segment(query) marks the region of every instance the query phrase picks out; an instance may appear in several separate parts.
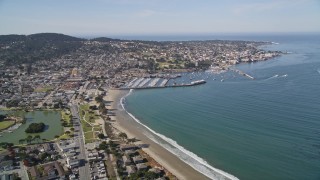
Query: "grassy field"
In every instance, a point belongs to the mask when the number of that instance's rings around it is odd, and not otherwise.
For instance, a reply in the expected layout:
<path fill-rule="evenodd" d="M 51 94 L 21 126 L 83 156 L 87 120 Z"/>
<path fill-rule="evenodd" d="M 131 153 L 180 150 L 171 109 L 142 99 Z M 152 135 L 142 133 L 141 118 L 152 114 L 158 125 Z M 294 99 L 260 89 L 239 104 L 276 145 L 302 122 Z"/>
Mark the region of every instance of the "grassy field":
<path fill-rule="evenodd" d="M 69 125 L 70 121 L 70 112 L 62 111 L 61 110 L 61 115 L 62 119 L 68 123 Z"/>
<path fill-rule="evenodd" d="M 48 92 L 54 89 L 52 88 L 54 87 L 48 86 L 44 86 L 46 87 L 39 87 L 35 89 L 34 88 L 34 92 Z"/>
<path fill-rule="evenodd" d="M 97 131 L 102 132 L 102 128 L 99 126 L 94 126 L 94 131 Z"/>
<path fill-rule="evenodd" d="M 92 138 L 94 138 L 94 132 L 90 131 L 89 131 L 85 133 L 84 132 L 85 139 L 85 143 L 90 143 L 95 141 L 96 140 Z"/>
<path fill-rule="evenodd" d="M 13 121 L 1 121 L 0 124 L 0 130 L 6 129 L 11 126 L 15 124 L 15 122 Z"/>
<path fill-rule="evenodd" d="M 70 135 L 64 134 L 60 136 L 59 139 L 70 139 L 72 137 Z"/>
<path fill-rule="evenodd" d="M 89 143 L 94 142 L 96 138 L 95 139 L 94 133 L 91 128 L 95 128 L 93 130 L 96 131 L 102 131 L 102 129 L 99 125 L 91 126 L 89 123 L 96 123 L 95 122 L 95 120 L 99 118 L 98 117 L 97 113 L 89 109 L 89 105 L 87 104 L 85 104 L 80 106 L 80 112 L 81 122 L 84 133 L 85 139 L 85 143 Z M 86 121 L 85 122 L 82 118 L 84 117 Z M 86 122 L 90 122 L 88 123 Z"/>
<path fill-rule="evenodd" d="M 98 117 L 98 115 L 93 111 L 89 109 L 89 105 L 87 104 L 83 105 L 81 105 L 80 108 L 81 113 L 80 111 L 80 113 L 81 117 L 85 116 L 85 120 L 91 123 L 95 123 L 95 121 Z"/>

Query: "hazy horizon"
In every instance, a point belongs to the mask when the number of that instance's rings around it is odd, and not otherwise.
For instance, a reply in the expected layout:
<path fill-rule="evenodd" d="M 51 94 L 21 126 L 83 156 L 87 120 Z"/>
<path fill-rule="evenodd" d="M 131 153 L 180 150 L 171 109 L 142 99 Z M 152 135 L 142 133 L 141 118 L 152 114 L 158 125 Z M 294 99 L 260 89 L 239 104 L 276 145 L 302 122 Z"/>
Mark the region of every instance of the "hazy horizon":
<path fill-rule="evenodd" d="M 320 2 L 316 0 L 262 0 L 258 1 L 250 0 L 211 1 L 207 0 L 198 1 L 186 0 L 116 0 L 95 0 L 91 1 L 77 0 L 62 1 L 38 0 L 23 1 L 15 0 L 0 0 L 0 20 L 2 27 L 0 30 L 0 34 L 31 34 L 45 32 L 50 32 L 61 33 L 76 36 L 113 36 L 152 35 L 178 35 L 236 33 L 294 33 L 301 32 L 305 33 L 309 32 L 313 33 L 320 32 L 320 22 L 317 17 L 320 17 Z"/>

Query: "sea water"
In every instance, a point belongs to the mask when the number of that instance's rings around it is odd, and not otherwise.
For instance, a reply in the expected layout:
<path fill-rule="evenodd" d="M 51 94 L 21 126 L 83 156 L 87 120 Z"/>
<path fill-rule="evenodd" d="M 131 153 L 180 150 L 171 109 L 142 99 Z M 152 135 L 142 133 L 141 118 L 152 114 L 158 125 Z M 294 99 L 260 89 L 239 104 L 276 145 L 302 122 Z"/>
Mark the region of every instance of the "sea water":
<path fill-rule="evenodd" d="M 223 39 L 237 39 L 263 41 L 269 41 L 279 43 L 262 47 L 263 49 L 278 50 L 289 53 L 268 61 L 237 65 L 233 67 L 249 74 L 256 79 L 251 80 L 232 72 L 216 74 L 210 71 L 184 74 L 182 78 L 176 81 L 183 82 L 194 80 L 205 79 L 207 84 L 191 87 L 142 90 L 135 90 L 124 100 L 127 111 L 141 123 L 152 130 L 152 139 L 191 165 L 196 169 L 209 177 L 219 179 L 221 176 L 214 176 L 215 172 L 220 170 L 240 179 L 267 179 L 320 179 L 320 39 L 319 35 L 277 35 L 255 36 L 223 37 Z"/>

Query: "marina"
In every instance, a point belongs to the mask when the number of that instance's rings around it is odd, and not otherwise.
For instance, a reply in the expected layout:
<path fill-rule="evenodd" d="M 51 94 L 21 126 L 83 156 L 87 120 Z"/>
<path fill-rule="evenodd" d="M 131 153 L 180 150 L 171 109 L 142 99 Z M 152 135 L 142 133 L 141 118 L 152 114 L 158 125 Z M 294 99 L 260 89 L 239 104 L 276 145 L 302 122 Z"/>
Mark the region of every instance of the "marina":
<path fill-rule="evenodd" d="M 122 87 L 117 89 L 123 90 L 134 89 L 150 89 L 159 88 L 180 87 L 184 87 L 200 85 L 206 83 L 206 81 L 204 80 L 199 80 L 193 81 L 189 83 L 183 83 L 179 84 L 175 83 L 171 85 L 168 85 L 168 83 L 170 79 L 163 79 L 161 82 L 161 78 L 138 78 L 133 84 L 131 80 L 127 85 L 125 85 Z M 149 84 L 147 83 L 150 82 Z"/>

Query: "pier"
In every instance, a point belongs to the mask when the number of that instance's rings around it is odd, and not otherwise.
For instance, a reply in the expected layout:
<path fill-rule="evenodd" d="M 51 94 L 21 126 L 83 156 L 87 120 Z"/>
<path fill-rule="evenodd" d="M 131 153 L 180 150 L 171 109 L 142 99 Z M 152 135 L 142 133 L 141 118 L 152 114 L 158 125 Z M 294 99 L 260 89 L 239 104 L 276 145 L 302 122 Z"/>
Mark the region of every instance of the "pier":
<path fill-rule="evenodd" d="M 153 89 L 158 88 L 183 87 L 193 86 L 200 85 L 205 83 L 207 82 L 203 80 L 195 81 L 192 82 L 187 84 L 181 84 L 167 85 L 167 84 L 170 79 L 164 79 L 159 85 L 155 85 L 160 81 L 160 78 L 149 78 L 143 79 L 145 78 L 141 78 L 137 80 L 136 81 L 132 86 L 128 86 L 132 81 L 129 82 L 127 86 L 126 84 L 124 87 L 117 88 L 121 90 L 138 89 Z M 145 84 L 150 81 L 152 81 L 147 85 Z"/>
<path fill-rule="evenodd" d="M 230 68 L 229 70 L 233 71 L 239 74 L 240 75 L 241 75 L 253 80 L 254 78 L 255 80 L 255 78 L 248 74 L 240 70 L 236 69 L 232 69 Z"/>
<path fill-rule="evenodd" d="M 146 84 L 151 80 L 151 78 L 147 78 L 141 82 L 138 86 L 138 87 L 142 87 Z"/>

